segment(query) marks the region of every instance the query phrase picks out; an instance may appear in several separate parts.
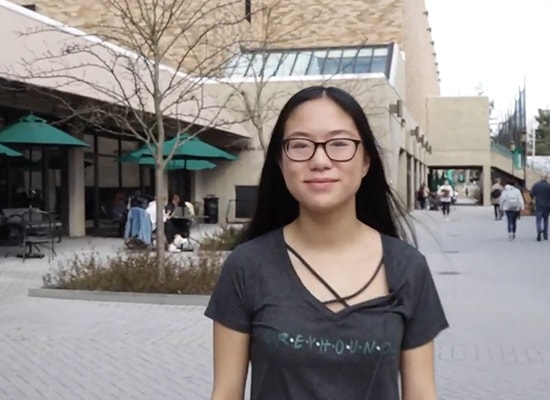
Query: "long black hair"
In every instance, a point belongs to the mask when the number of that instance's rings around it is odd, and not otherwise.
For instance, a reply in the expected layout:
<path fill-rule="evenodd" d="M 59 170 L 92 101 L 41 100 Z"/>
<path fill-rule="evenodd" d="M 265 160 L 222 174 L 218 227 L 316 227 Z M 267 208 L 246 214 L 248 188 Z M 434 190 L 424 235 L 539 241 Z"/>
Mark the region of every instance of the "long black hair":
<path fill-rule="evenodd" d="M 293 111 L 303 103 L 326 96 L 333 101 L 352 118 L 360 135 L 366 153 L 371 161 L 367 175 L 363 178 L 356 195 L 356 214 L 358 219 L 381 233 L 417 243 L 405 212 L 387 182 L 383 165 L 377 143 L 362 107 L 350 94 L 341 89 L 333 87 L 313 86 L 301 90 L 292 96 L 283 107 L 273 129 L 260 179 L 255 212 L 243 236 L 243 241 L 247 241 L 284 226 L 296 219 L 299 214 L 299 204 L 287 189 L 278 161 L 282 154 L 282 144 L 286 122 Z"/>

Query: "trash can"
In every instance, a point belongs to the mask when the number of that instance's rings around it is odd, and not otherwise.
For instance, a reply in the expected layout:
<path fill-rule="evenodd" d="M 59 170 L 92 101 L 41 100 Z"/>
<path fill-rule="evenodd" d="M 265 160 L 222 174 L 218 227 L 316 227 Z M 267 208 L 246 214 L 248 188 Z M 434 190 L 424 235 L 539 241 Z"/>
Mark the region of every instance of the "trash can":
<path fill-rule="evenodd" d="M 207 195 L 204 199 L 204 222 L 210 224 L 217 224 L 219 217 L 219 198 L 214 195 Z"/>

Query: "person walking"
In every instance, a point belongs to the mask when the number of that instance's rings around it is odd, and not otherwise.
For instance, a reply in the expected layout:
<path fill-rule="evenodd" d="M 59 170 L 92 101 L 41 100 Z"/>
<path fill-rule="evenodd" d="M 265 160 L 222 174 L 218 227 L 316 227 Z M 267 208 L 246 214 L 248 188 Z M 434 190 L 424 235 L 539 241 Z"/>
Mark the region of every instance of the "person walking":
<path fill-rule="evenodd" d="M 503 216 L 503 213 L 500 207 L 500 197 L 504 189 L 501 183 L 501 179 L 497 178 L 492 186 L 491 185 L 490 197 L 494 210 L 494 216 L 495 220 L 501 220 Z"/>
<path fill-rule="evenodd" d="M 537 241 L 541 241 L 541 239 L 548 240 L 548 228 L 550 209 L 550 182 L 548 182 L 548 175 L 545 174 L 541 176 L 541 180 L 534 185 L 531 190 L 531 195 L 535 201 L 536 226 L 537 230 Z"/>
<path fill-rule="evenodd" d="M 450 208 L 451 204 L 454 194 L 454 190 L 450 184 L 448 180 L 445 180 L 443 185 L 438 189 L 438 194 L 443 214 L 448 222 L 449 220 Z"/>
<path fill-rule="evenodd" d="M 500 197 L 500 208 L 505 213 L 507 221 L 507 230 L 510 241 L 516 238 L 517 222 L 521 212 L 525 207 L 523 196 L 520 190 L 513 185 L 513 182 L 505 185 L 504 189 Z"/>
<path fill-rule="evenodd" d="M 415 247 L 407 216 L 392 193 L 374 135 L 361 105 L 348 93 L 339 88 L 314 86 L 295 93 L 282 108 L 273 130 L 259 181 L 256 210 L 242 241 L 226 258 L 204 315 L 213 320 L 213 381 L 212 400 L 244 399 L 249 363 L 251 367 L 250 400 L 317 400 L 324 399 L 399 400 L 404 393 L 404 399 L 436 399 L 433 340 L 448 324 L 426 259 Z"/>
<path fill-rule="evenodd" d="M 429 198 L 429 190 L 428 186 L 424 183 L 422 183 L 419 188 L 417 194 L 417 201 L 418 199 L 420 209 L 423 210 L 427 209 Z"/>

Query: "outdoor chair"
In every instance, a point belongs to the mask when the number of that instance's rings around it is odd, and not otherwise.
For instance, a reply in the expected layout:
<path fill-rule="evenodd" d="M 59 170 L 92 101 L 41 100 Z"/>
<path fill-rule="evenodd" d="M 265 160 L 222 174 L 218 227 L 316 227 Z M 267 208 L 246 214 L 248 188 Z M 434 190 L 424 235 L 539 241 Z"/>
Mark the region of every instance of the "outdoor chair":
<path fill-rule="evenodd" d="M 43 258 L 45 254 L 41 252 L 43 248 L 48 249 L 48 261 L 51 261 L 56 255 L 55 244 L 58 234 L 54 220 L 53 214 L 45 211 L 31 208 L 21 215 L 20 221 L 22 233 L 22 240 L 21 245 L 22 249 L 22 253 L 18 255 L 24 260 L 28 258 Z M 35 254 L 32 250 L 36 250 Z"/>
<path fill-rule="evenodd" d="M 205 217 L 202 213 L 202 202 L 198 201 L 194 201 L 190 203 L 192 203 L 194 210 L 194 215 L 192 219 L 192 226 L 198 226 L 203 222 L 204 222 Z"/>

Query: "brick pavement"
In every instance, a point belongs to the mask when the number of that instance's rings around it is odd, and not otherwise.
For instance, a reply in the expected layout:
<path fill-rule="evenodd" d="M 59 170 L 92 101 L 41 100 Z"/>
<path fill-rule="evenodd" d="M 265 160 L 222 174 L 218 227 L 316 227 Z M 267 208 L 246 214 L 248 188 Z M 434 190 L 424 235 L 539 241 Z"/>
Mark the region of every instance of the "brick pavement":
<path fill-rule="evenodd" d="M 29 260 L 23 265 L 20 260 L 0 258 L 0 400 L 69 399 L 208 399 L 211 375 L 210 322 L 202 317 L 203 308 L 55 300 L 26 297 L 26 288 L 40 286 L 40 276 L 48 269 L 43 260 Z M 491 221 L 491 211 L 485 208 L 463 207 L 454 211 L 451 222 L 445 222 L 438 212 L 415 213 L 421 248 L 429 260 L 452 327 L 441 335 L 437 343 L 437 374 L 440 400 L 468 399 L 531 400 L 549 398 L 546 382 L 550 374 L 550 323 L 545 310 L 550 301 L 550 243 L 534 242 L 534 219 L 528 216 L 520 221 L 518 239 L 512 243 L 507 240 L 503 222 Z M 93 244 L 103 253 L 114 250 L 115 242 L 95 239 Z M 84 240 L 64 242 L 67 252 L 76 247 L 90 247 Z"/>

